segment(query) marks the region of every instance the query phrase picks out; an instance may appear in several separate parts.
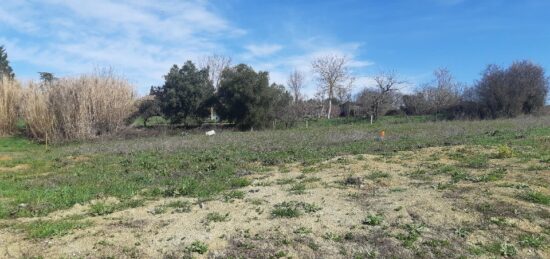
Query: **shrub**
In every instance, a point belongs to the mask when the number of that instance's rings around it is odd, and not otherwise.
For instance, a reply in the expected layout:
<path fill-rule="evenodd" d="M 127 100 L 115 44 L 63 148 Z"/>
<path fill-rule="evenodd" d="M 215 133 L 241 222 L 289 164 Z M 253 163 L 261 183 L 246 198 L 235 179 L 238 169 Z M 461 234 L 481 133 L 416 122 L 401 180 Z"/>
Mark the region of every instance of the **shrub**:
<path fill-rule="evenodd" d="M 304 212 L 307 213 L 313 213 L 322 209 L 314 204 L 306 203 L 304 202 L 290 201 L 286 202 L 279 203 L 274 205 L 274 208 L 271 213 L 274 218 L 280 217 L 281 218 L 292 218 L 301 216 Z"/>
<path fill-rule="evenodd" d="M 496 158 L 509 158 L 513 156 L 513 150 L 507 145 L 499 145 L 497 148 L 497 152 L 495 155 Z"/>
<path fill-rule="evenodd" d="M 362 224 L 367 225 L 376 226 L 381 224 L 383 220 L 383 217 L 379 215 L 368 215 L 362 222 Z"/>
<path fill-rule="evenodd" d="M 118 132 L 124 125 L 125 119 L 131 114 L 134 108 L 134 92 L 132 86 L 125 80 L 117 76 L 110 71 L 103 71 L 77 77 L 57 79 L 46 84 L 38 85 L 31 83 L 24 93 L 22 112 L 27 124 L 27 130 L 31 137 L 41 141 L 57 141 L 90 139 L 98 136 Z"/>
<path fill-rule="evenodd" d="M 195 252 L 201 254 L 203 254 L 207 252 L 208 250 L 208 245 L 203 242 L 197 240 L 197 241 L 192 242 L 189 246 L 186 247 L 186 250 L 191 253 Z"/>
<path fill-rule="evenodd" d="M 236 123 L 236 126 L 241 129 L 262 128 L 270 125 L 273 120 L 285 113 L 284 108 L 290 103 L 291 99 L 290 94 L 284 90 L 284 87 L 276 84 L 269 85 L 269 77 L 268 72 L 257 72 L 247 65 L 242 64 L 231 68 L 224 70 L 221 76 L 220 86 L 217 93 L 217 106 L 216 111 L 221 119 Z"/>
<path fill-rule="evenodd" d="M 18 120 L 17 105 L 19 100 L 21 89 L 19 85 L 15 80 L 11 80 L 6 77 L 0 77 L 0 136 L 5 135 L 12 134 L 16 130 L 17 118 Z"/>

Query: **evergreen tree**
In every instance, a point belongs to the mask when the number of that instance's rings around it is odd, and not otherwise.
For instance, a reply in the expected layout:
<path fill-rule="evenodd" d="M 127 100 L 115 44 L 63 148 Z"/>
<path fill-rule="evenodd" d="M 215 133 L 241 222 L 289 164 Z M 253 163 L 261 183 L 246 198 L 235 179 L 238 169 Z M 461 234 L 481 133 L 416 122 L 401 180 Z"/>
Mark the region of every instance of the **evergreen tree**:
<path fill-rule="evenodd" d="M 291 96 L 284 89 L 284 87 L 277 85 L 269 86 L 269 77 L 268 72 L 256 72 L 250 67 L 244 64 L 240 64 L 232 68 L 226 69 L 222 74 L 220 85 L 217 94 L 218 105 L 217 110 L 221 118 L 235 123 L 240 129 L 261 128 L 269 125 L 274 118 L 276 118 L 280 107 L 288 105 L 291 100 Z"/>
<path fill-rule="evenodd" d="M 162 112 L 173 124 L 185 122 L 188 117 L 199 118 L 207 114 L 208 101 L 212 98 L 214 92 L 214 88 L 209 78 L 208 69 L 198 69 L 191 61 L 187 61 L 180 69 L 177 65 L 173 66 L 165 77 L 165 81 L 164 86 L 151 90 L 158 98 Z"/>
<path fill-rule="evenodd" d="M 4 46 L 0 46 L 0 78 L 4 77 L 2 76 L 6 76 L 10 79 L 14 79 L 15 77 L 15 73 L 14 75 L 13 70 L 9 64 L 8 56 Z"/>

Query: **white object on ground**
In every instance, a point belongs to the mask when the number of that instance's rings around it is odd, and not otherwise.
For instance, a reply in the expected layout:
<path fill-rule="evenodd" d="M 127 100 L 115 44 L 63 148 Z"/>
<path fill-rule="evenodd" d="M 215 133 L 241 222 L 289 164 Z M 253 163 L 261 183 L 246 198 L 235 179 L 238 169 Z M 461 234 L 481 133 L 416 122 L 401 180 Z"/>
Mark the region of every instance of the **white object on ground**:
<path fill-rule="evenodd" d="M 211 131 L 207 131 L 206 134 L 207 136 L 211 136 L 216 134 L 214 130 L 209 130 Z"/>

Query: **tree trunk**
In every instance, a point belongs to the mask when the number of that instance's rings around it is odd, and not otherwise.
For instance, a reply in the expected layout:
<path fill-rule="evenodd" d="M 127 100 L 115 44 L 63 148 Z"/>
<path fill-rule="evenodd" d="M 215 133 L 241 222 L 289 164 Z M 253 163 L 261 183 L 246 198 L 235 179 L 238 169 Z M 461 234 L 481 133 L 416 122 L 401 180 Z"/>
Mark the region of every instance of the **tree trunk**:
<path fill-rule="evenodd" d="M 210 107 L 210 117 L 211 121 L 214 121 L 214 108 L 212 107 Z"/>
<path fill-rule="evenodd" d="M 330 98 L 329 100 L 329 104 L 328 109 L 327 118 L 330 119 L 331 117 L 332 103 Z"/>

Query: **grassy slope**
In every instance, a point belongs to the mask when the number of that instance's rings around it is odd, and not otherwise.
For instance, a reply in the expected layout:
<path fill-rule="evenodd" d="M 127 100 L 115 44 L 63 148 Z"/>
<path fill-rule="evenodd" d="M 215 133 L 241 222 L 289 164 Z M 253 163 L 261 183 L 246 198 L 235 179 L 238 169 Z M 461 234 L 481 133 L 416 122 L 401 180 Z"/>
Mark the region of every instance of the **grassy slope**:
<path fill-rule="evenodd" d="M 93 199 L 112 196 L 123 199 L 138 195 L 151 197 L 184 195 L 207 198 L 222 191 L 247 185 L 248 181 L 238 177 L 248 171 L 258 172 L 265 166 L 296 162 L 307 165 L 339 155 L 369 153 L 384 153 L 425 147 L 460 144 L 493 145 L 507 144 L 519 152 L 517 156 L 550 161 L 550 117 L 504 120 L 463 122 L 425 122 L 422 118 L 412 120 L 389 118 L 371 125 L 359 120 L 344 121 L 340 120 L 311 122 L 308 130 L 302 127 L 286 130 L 251 132 L 223 132 L 213 137 L 198 135 L 161 137 L 76 144 L 48 148 L 17 138 L 0 138 L 0 156 L 7 157 L 0 161 L 0 218 L 26 217 L 43 215 L 56 210 L 68 208 L 77 203 L 85 203 Z M 386 139 L 383 143 L 374 140 L 381 129 L 386 130 Z M 16 166 L 20 166 L 23 170 L 11 170 Z"/>

